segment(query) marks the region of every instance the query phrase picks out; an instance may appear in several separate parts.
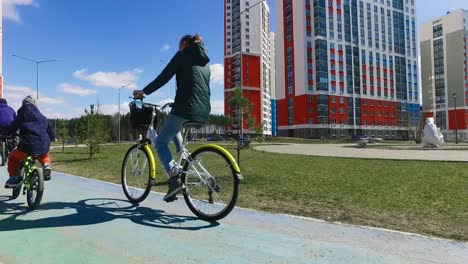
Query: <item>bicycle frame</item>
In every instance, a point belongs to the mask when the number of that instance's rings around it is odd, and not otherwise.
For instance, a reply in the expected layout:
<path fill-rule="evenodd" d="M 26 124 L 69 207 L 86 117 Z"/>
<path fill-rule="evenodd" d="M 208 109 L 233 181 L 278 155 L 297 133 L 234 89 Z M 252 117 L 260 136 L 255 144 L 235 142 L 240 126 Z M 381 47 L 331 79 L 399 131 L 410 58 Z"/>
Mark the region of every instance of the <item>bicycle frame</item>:
<path fill-rule="evenodd" d="M 186 157 L 190 157 L 191 153 L 186 149 L 186 138 L 188 133 L 188 129 L 187 129 L 183 138 L 181 151 L 178 153 L 178 157 L 175 161 L 178 168 L 180 172 L 189 175 L 195 175 L 199 177 L 201 181 L 205 182 L 203 178 L 197 170 L 195 174 L 188 171 L 183 171 L 181 164 L 183 159 L 184 153 Z M 156 149 L 156 141 L 158 136 L 157 132 L 154 128 L 154 119 L 156 115 L 156 110 L 164 110 L 170 104 L 167 104 L 162 107 L 158 109 L 156 105 L 151 105 L 153 108 L 153 117 L 148 129 L 146 133 L 146 139 L 148 139 L 153 147 Z M 152 168 L 151 178 L 156 179 L 155 166 L 155 158 L 152 151 L 148 149 L 147 151 L 150 156 L 150 165 Z M 140 133 L 139 138 L 139 143 L 145 143 L 145 141 Z M 189 162 L 189 168 L 192 165 L 193 161 L 189 158 L 187 158 L 187 162 Z M 199 164 L 203 169 L 205 173 L 209 174 L 207 170 L 200 164 Z M 142 147 L 150 147 L 146 145 Z"/>
<path fill-rule="evenodd" d="M 195 161 L 190 158 L 191 153 L 186 149 L 186 140 L 189 130 L 188 128 L 185 129 L 183 138 L 182 143 L 182 147 L 179 153 L 178 152 L 178 157 L 175 161 L 180 173 L 184 174 L 188 176 L 197 176 L 200 180 L 200 185 L 206 185 L 205 177 L 212 177 L 210 174 L 203 166 L 200 162 Z M 144 140 L 141 134 L 139 136 L 139 142 L 144 144 L 149 140 L 152 146 L 156 149 L 156 141 L 158 136 L 157 132 L 154 128 L 154 121 L 158 110 L 162 111 L 166 108 L 171 106 L 172 103 L 168 103 L 158 109 L 157 105 L 145 103 L 153 108 L 153 116 L 150 124 L 146 133 L 146 137 Z M 225 154 L 234 166 L 233 167 L 237 174 L 239 179 L 243 179 L 240 173 L 240 169 L 237 163 L 230 153 L 226 150 L 218 145 L 212 144 L 207 144 L 207 145 L 217 149 Z M 155 163 L 155 158 L 152 151 L 146 149 L 150 157 L 150 165 L 152 169 L 151 174 L 151 178 L 154 179 L 156 178 Z M 183 156 L 187 157 L 186 162 L 189 162 L 188 168 L 193 168 L 193 171 L 187 171 L 183 170 L 182 165 Z M 195 162 L 197 162 L 197 167 L 203 171 L 199 172 L 192 164 Z M 144 148 L 150 148 L 147 144 L 143 145 Z"/>
<path fill-rule="evenodd" d="M 25 186 L 25 190 L 29 190 L 31 186 L 30 187 L 31 182 L 30 181 L 31 177 L 31 173 L 34 171 L 35 167 L 35 160 L 30 156 L 27 157 L 27 158 L 23 160 L 21 165 L 19 166 L 24 168 L 24 177 L 23 182 Z"/>

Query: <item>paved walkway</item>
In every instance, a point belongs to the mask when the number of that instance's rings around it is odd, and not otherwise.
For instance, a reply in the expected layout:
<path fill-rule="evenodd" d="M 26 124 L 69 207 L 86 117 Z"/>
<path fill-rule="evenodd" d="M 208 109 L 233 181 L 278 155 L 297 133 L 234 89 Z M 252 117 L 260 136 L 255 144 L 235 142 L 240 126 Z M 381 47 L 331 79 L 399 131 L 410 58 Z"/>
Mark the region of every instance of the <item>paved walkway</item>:
<path fill-rule="evenodd" d="M 299 154 L 304 155 L 327 156 L 337 157 L 360 158 L 385 159 L 416 160 L 428 160 L 451 161 L 468 161 L 468 145 L 462 145 L 456 146 L 448 145 L 444 145 L 437 149 L 424 149 L 419 145 L 391 145 L 371 144 L 366 148 L 357 148 L 355 144 L 280 144 L 276 145 L 263 145 L 253 147 L 257 150 L 279 153 Z"/>
<path fill-rule="evenodd" d="M 437 239 L 385 230 L 330 223 L 317 220 L 265 213 L 242 209 L 236 209 L 226 218 L 217 223 L 209 223 L 199 220 L 192 215 L 182 199 L 172 204 L 163 203 L 161 194 L 151 193 L 145 202 L 136 207 L 126 202 L 120 186 L 54 172 L 52 181 L 46 183 L 45 195 L 39 210 L 28 212 L 24 195 L 13 201 L 7 199 L 10 191 L 0 188 L 0 264 L 35 263 L 237 263 L 425 263 L 468 263 L 468 243 Z M 1 183 L 5 180 L 6 170 L 0 167 Z"/>

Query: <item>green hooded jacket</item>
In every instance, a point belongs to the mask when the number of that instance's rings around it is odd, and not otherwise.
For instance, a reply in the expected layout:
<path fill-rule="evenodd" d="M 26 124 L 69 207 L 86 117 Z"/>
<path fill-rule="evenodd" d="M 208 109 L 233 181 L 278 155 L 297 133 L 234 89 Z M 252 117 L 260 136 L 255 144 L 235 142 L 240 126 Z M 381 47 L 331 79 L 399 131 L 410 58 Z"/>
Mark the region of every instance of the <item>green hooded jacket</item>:
<path fill-rule="evenodd" d="M 206 123 L 208 119 L 211 110 L 210 101 L 210 86 L 209 88 L 210 76 L 209 59 L 206 48 L 204 46 L 203 42 L 191 44 L 182 51 L 178 51 L 159 75 L 143 89 L 145 94 L 149 95 L 163 86 L 176 74 L 177 91 L 171 113 L 178 116 L 193 122 L 197 122 Z"/>

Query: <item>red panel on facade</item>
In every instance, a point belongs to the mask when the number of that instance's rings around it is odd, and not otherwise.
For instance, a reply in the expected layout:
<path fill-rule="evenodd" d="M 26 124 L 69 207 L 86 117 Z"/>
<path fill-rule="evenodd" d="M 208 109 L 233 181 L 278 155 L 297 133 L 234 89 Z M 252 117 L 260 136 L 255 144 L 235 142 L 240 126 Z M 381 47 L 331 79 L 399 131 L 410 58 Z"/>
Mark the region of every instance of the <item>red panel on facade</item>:
<path fill-rule="evenodd" d="M 233 73 L 232 68 L 232 58 L 225 58 L 224 65 L 224 85 L 225 89 L 234 88 L 233 85 L 234 87 L 232 80 Z"/>
<path fill-rule="evenodd" d="M 467 129 L 467 119 L 466 110 L 464 109 L 457 109 L 456 113 L 455 115 L 455 110 L 450 110 L 448 111 L 449 123 L 449 130 L 453 130 L 457 129 L 459 130 L 463 129 Z"/>
<path fill-rule="evenodd" d="M 288 114 L 287 116 L 288 110 L 288 101 L 287 99 L 277 100 L 277 107 L 278 111 L 277 120 L 278 126 L 287 126 L 288 124 Z"/>
<path fill-rule="evenodd" d="M 363 126 L 367 126 L 382 127 L 388 126 L 389 127 L 397 125 L 397 119 L 398 121 L 397 112 L 395 106 L 392 102 L 382 100 L 362 99 L 361 102 L 361 122 Z"/>
<path fill-rule="evenodd" d="M 434 117 L 434 112 L 427 112 L 425 113 L 424 114 L 424 119 L 428 118 L 429 117 Z"/>
<path fill-rule="evenodd" d="M 318 123 L 317 110 L 317 95 L 301 95 L 294 98 L 294 114 L 295 112 L 294 120 L 294 124 L 297 125 L 306 124 L 310 124 L 309 119 L 313 118 L 313 123 L 316 124 Z"/>
<path fill-rule="evenodd" d="M 243 54 L 242 57 L 242 67 L 243 69 L 242 74 L 243 86 L 251 87 L 260 88 L 261 73 L 260 62 L 260 56 L 251 55 Z"/>

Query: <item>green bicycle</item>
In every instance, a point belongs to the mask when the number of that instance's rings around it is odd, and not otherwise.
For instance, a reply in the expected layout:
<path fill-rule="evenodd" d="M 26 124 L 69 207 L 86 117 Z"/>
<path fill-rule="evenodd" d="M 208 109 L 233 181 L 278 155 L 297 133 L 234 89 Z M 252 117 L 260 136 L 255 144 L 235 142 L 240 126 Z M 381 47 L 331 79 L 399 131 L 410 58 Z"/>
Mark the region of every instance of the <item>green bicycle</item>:
<path fill-rule="evenodd" d="M 23 195 L 26 195 L 28 205 L 30 209 L 37 209 L 41 201 L 43 195 L 44 187 L 44 178 L 42 169 L 35 167 L 36 157 L 34 156 L 29 156 L 21 161 L 20 165 L 19 176 L 21 180 L 17 186 L 12 190 L 12 199 L 17 199 L 23 189 Z"/>
<path fill-rule="evenodd" d="M 214 144 L 209 144 L 201 146 L 192 153 L 187 150 L 185 141 L 191 128 L 199 128 L 203 124 L 195 123 L 187 123 L 184 128 L 183 146 L 176 161 L 175 161 L 185 187 L 182 192 L 186 203 L 191 211 L 202 220 L 209 221 L 219 220 L 227 216 L 234 209 L 239 193 L 239 183 L 243 179 L 238 164 L 229 152 L 222 147 Z M 123 161 L 121 175 L 121 182 L 124 193 L 130 202 L 139 203 L 145 200 L 153 186 L 167 185 L 167 182 L 156 182 L 156 160 L 150 145 L 155 146 L 157 135 L 155 128 L 157 123 L 157 113 L 172 105 L 168 103 L 162 107 L 152 104 L 144 103 L 140 100 L 134 100 L 130 105 L 130 113 L 133 127 L 143 127 L 146 131 L 146 138 L 140 137 L 139 142 L 131 147 L 127 152 Z"/>

